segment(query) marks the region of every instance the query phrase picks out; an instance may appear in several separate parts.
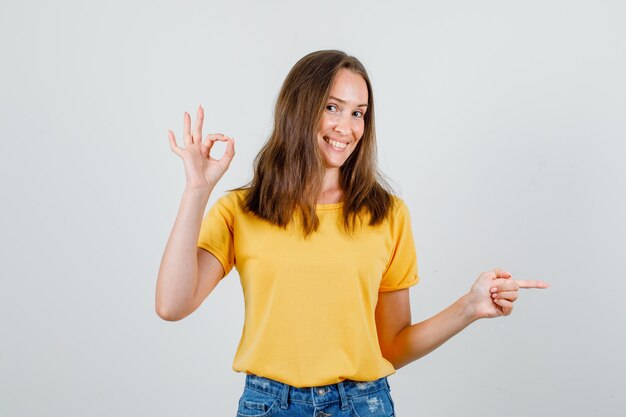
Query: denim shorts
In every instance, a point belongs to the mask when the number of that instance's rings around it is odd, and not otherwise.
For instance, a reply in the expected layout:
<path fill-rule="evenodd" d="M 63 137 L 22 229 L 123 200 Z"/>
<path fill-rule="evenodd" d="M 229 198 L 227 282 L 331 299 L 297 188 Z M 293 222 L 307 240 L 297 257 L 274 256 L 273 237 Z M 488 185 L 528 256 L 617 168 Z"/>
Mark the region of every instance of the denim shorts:
<path fill-rule="evenodd" d="M 394 417 L 394 407 L 390 392 L 390 387 L 386 377 L 373 381 L 362 382 L 346 380 L 336 384 L 304 388 L 298 388 L 270 379 L 248 374 L 246 378 L 245 389 L 239 401 L 237 416 L 242 417 L 353 417 Z"/>

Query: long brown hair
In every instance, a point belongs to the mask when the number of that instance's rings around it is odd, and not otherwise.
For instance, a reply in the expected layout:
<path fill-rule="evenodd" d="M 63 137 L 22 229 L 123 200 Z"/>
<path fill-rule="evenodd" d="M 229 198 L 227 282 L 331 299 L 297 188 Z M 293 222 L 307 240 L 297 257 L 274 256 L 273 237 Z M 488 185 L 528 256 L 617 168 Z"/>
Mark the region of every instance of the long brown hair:
<path fill-rule="evenodd" d="M 377 169 L 377 163 L 373 95 L 370 80 L 364 67 L 358 59 L 336 50 L 323 50 L 311 53 L 300 59 L 289 72 L 280 90 L 275 107 L 273 132 L 255 159 L 253 180 L 246 186 L 241 188 L 247 190 L 244 202 L 245 209 L 278 226 L 285 227 L 299 214 L 304 234 L 308 235 L 318 229 L 319 221 L 315 211 L 317 199 L 320 193 L 325 169 L 317 140 L 317 131 L 330 91 L 334 77 L 340 69 L 346 68 L 362 76 L 366 83 L 368 91 L 368 109 L 364 116 L 364 133 L 353 152 L 340 169 L 340 186 L 343 192 L 343 223 L 346 231 L 352 231 L 359 215 L 365 210 L 369 214 L 369 225 L 380 224 L 390 212 L 393 201 L 389 187 Z"/>

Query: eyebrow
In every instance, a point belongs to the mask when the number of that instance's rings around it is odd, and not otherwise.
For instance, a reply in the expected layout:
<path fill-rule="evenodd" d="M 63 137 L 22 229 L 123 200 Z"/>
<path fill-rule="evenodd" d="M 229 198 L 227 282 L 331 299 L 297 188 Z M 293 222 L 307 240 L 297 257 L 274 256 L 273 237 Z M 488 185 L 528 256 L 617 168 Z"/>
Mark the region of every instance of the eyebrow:
<path fill-rule="evenodd" d="M 339 102 L 343 104 L 344 104 L 348 103 L 344 100 L 333 96 L 331 96 L 328 98 Z M 367 103 L 363 104 L 360 104 L 356 106 L 358 107 L 368 107 Z"/>

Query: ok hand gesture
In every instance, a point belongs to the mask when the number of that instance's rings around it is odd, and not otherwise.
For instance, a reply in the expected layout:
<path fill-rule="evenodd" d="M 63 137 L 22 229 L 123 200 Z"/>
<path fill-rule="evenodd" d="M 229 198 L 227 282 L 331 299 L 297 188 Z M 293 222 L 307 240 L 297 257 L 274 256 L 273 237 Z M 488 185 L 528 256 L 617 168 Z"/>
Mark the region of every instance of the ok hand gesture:
<path fill-rule="evenodd" d="M 186 175 L 187 189 L 205 189 L 212 190 L 228 168 L 235 153 L 233 139 L 220 133 L 212 134 L 208 134 L 203 143 L 202 136 L 202 128 L 204 116 L 203 106 L 199 106 L 193 131 L 192 134 L 190 116 L 186 111 L 184 115 L 184 129 L 183 133 L 184 141 L 184 148 L 179 147 L 177 143 L 173 132 L 169 130 L 169 138 L 171 150 L 183 160 Z M 212 147 L 215 141 L 227 142 L 226 149 L 223 155 L 220 159 L 213 158 L 210 153 Z"/>

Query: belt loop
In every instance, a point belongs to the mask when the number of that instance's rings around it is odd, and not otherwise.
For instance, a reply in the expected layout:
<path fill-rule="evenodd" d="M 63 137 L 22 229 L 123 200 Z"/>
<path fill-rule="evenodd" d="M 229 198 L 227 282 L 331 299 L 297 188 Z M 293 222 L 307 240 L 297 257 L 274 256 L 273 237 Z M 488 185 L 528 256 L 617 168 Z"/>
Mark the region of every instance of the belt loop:
<path fill-rule="evenodd" d="M 337 384 L 338 386 L 339 395 L 341 400 L 341 410 L 344 411 L 348 409 L 349 408 L 346 394 L 343 381 Z"/>
<path fill-rule="evenodd" d="M 283 384 L 280 401 L 281 403 L 281 409 L 288 409 L 288 399 L 290 386 L 287 384 Z"/>

